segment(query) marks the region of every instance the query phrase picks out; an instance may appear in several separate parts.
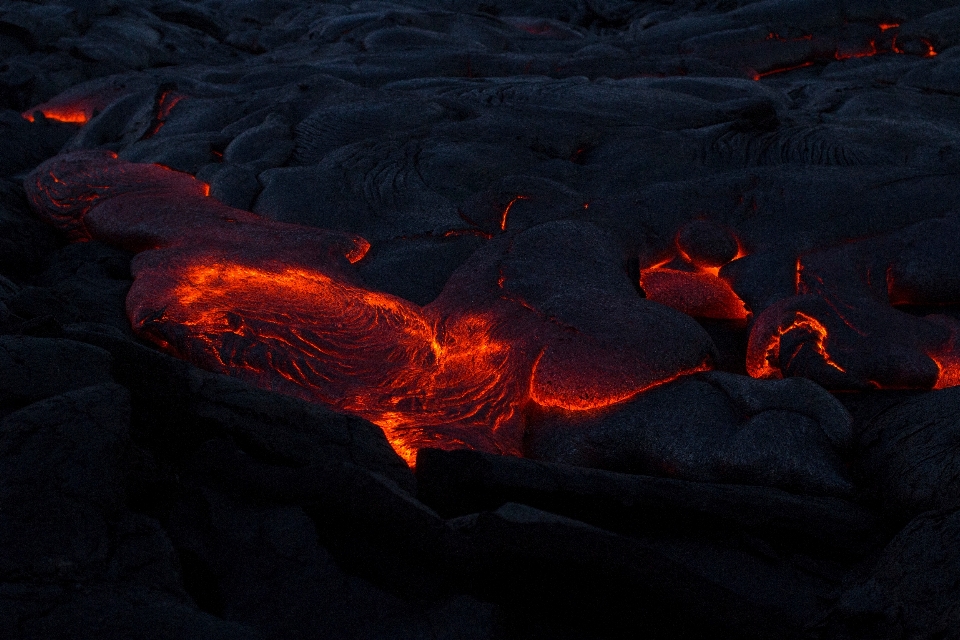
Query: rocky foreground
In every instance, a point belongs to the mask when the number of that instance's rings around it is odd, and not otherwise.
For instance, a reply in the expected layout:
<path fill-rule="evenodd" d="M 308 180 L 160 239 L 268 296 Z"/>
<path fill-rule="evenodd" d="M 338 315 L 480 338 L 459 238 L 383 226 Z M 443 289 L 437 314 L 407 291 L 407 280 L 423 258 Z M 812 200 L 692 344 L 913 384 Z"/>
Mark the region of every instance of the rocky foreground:
<path fill-rule="evenodd" d="M 829 639 L 960 638 L 960 186 L 960 10 L 949 1 L 501 1 L 315 2 L 68 0 L 0 3 L 0 638 L 457 638 L 804 638 Z M 457 436 L 465 418 L 406 424 L 408 449 L 399 446 L 383 415 L 423 416 L 431 409 L 414 387 L 386 410 L 357 410 L 351 382 L 393 376 L 398 356 L 389 344 L 356 372 L 348 348 L 335 353 L 345 377 L 298 380 L 242 315 L 224 309 L 215 332 L 197 334 L 145 285 L 167 245 L 316 266 L 429 319 L 481 309 L 518 357 L 495 421 L 468 406 L 471 428 L 510 426 Z M 240 219 L 259 232 L 239 236 L 210 225 L 186 229 L 210 207 L 231 225 Z M 333 264 L 309 238 L 351 238 Z M 276 295 L 263 305 L 283 328 L 286 308 Z M 346 335 L 339 320 L 321 327 L 335 347 Z M 277 239 L 276 228 L 308 238 L 293 248 Z M 110 212 L 135 212 L 128 226 L 111 226 Z M 65 166 L 90 178 L 66 185 Z M 118 206 L 120 191 L 139 200 Z"/>

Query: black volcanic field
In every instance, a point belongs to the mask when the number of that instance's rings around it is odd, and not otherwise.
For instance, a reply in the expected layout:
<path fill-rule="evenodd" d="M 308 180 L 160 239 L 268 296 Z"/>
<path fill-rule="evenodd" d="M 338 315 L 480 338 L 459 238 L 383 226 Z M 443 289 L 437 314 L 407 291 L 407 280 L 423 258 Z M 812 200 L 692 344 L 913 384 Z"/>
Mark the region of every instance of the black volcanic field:
<path fill-rule="evenodd" d="M 948 0 L 439 0 L 312 2 L 305 0 L 1 0 L 0 25 L 0 638 L 94 640 L 454 640 L 747 638 L 841 640 L 960 639 L 960 244 L 960 7 Z M 410 309 L 495 309 L 503 330 L 533 327 L 511 345 L 547 345 L 519 365 L 505 410 L 514 432 L 457 441 L 455 423 L 426 434 L 413 471 L 372 422 L 314 401 L 279 378 L 284 345 L 234 341 L 250 323 L 241 311 L 223 316 L 230 330 L 220 365 L 194 356 L 190 322 L 163 324 L 167 307 L 139 296 L 135 325 L 126 300 L 141 263 L 122 231 L 64 232 L 44 189 L 79 188 L 73 204 L 110 197 L 96 163 L 158 164 L 208 184 L 211 198 L 264 219 L 367 240 L 370 249 L 335 268 L 352 286 L 406 300 Z M 91 185 L 66 185 L 48 161 L 91 167 Z M 318 326 L 348 371 L 358 347 L 336 348 L 340 324 Z M 173 197 L 147 184 L 140 209 Z M 275 295 L 262 307 L 283 317 L 285 301 Z M 237 255 L 272 250 L 247 239 Z M 401 366 L 386 343 L 383 370 Z M 400 409 L 422 410 L 413 392 Z"/>

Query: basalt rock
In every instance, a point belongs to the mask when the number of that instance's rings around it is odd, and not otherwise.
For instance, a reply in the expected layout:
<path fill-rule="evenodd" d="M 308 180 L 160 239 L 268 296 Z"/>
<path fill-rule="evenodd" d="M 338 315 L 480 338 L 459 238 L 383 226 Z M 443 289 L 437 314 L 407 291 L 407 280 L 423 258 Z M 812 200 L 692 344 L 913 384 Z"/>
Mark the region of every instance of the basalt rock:
<path fill-rule="evenodd" d="M 904 402 L 879 415 L 868 423 L 860 442 L 861 454 L 859 458 L 863 472 L 886 508 L 903 515 L 912 515 L 929 510 L 949 510 L 960 506 L 960 487 L 958 481 L 956 451 L 960 428 L 956 423 L 954 407 L 960 399 L 955 389 L 945 389 Z"/>
<path fill-rule="evenodd" d="M 955 387 L 960 381 L 960 145 L 960 13 L 950 0 L 668 2 L 467 0 L 348 1 L 62 0 L 58 3 L 7 2 L 0 6 L 0 504 L 0 636 L 15 638 L 612 638 L 656 637 L 950 638 L 959 624 L 955 579 Z"/>
<path fill-rule="evenodd" d="M 840 639 L 865 637 L 886 638 L 903 637 L 936 638 L 956 638 L 956 623 L 960 615 L 956 595 L 958 516 L 957 511 L 924 512 L 912 520 L 885 548 L 876 563 L 861 581 L 844 592 L 835 608 L 821 626 L 824 630 L 823 637 Z"/>
<path fill-rule="evenodd" d="M 624 404 L 586 416 L 561 412 L 547 413 L 528 426 L 525 454 L 540 460 L 626 472 L 710 482 L 732 482 L 770 486 L 813 495 L 847 496 L 853 487 L 844 474 L 840 452 L 851 443 L 849 416 L 840 404 L 816 386 L 798 378 L 769 384 L 732 374 L 712 373 L 690 377 L 648 392 Z"/>

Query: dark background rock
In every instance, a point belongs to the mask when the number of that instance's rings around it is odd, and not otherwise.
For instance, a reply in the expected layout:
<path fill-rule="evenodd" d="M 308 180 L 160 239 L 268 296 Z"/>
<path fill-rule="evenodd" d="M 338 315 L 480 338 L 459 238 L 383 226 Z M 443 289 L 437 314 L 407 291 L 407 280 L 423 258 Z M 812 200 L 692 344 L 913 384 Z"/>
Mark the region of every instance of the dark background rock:
<path fill-rule="evenodd" d="M 908 400 L 878 415 L 868 422 L 861 437 L 859 458 L 862 472 L 883 506 L 903 516 L 912 516 L 927 510 L 949 510 L 960 506 L 960 489 L 957 467 L 958 439 L 960 435 L 956 407 L 960 399 L 955 389 L 946 389 Z"/>
<path fill-rule="evenodd" d="M 840 454 L 850 443 L 850 418 L 839 403 L 813 384 L 797 379 L 777 382 L 756 380 L 731 374 L 710 373 L 687 377 L 642 394 L 625 403 L 583 416 L 573 412 L 546 412 L 528 425 L 525 455 L 535 459 L 617 471 L 707 482 L 727 482 L 773 486 L 801 494 L 849 496 L 853 486 L 845 476 Z"/>

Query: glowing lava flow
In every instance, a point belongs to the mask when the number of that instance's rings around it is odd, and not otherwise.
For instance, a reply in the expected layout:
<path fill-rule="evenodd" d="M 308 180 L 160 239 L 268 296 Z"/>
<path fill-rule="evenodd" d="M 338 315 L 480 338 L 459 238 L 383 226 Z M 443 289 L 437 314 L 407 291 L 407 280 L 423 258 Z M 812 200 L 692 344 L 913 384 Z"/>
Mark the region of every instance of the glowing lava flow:
<path fill-rule="evenodd" d="M 412 464 L 419 447 L 464 448 L 519 455 L 522 442 L 523 406 L 531 401 L 574 410 L 606 406 L 676 377 L 707 368 L 712 347 L 705 333 L 690 340 L 683 316 L 638 298 L 612 294 L 598 302 L 627 315 L 619 321 L 629 344 L 613 344 L 582 329 L 572 330 L 497 285 L 497 270 L 481 260 L 455 277 L 437 300 L 426 307 L 365 287 L 350 264 L 363 258 L 370 244 L 356 235 L 276 222 L 223 205 L 209 196 L 209 187 L 190 176 L 158 166 L 127 163 L 108 152 L 75 152 L 47 161 L 26 178 L 25 187 L 34 210 L 75 239 L 95 239 L 139 253 L 130 265 L 135 279 L 127 298 L 127 313 L 137 334 L 173 354 L 212 370 L 238 377 L 256 385 L 359 415 L 380 426 L 397 452 Z M 610 314 L 587 305 L 582 327 L 603 327 Z M 647 343 L 661 350 L 645 357 Z"/>
<path fill-rule="evenodd" d="M 274 390 L 324 403 L 366 418 L 381 427 L 395 449 L 411 464 L 419 446 L 459 446 L 498 450 L 496 442 L 480 427 L 505 428 L 518 417 L 517 392 L 509 386 L 514 364 L 509 344 L 490 337 L 491 322 L 482 317 L 461 318 L 449 329 L 429 318 L 418 306 L 396 297 L 368 290 L 315 270 L 282 266 L 254 266 L 201 255 L 192 256 L 175 270 L 152 274 L 141 269 L 129 299 L 134 328 L 175 354 L 214 370 L 226 372 Z M 174 327 L 190 337 L 173 345 L 166 338 Z M 158 288 L 154 275 L 163 278 L 173 275 L 176 281 Z M 159 318 L 154 311 L 159 303 L 163 310 Z M 269 302 L 282 301 L 282 309 Z"/>
<path fill-rule="evenodd" d="M 104 109 L 119 96 L 123 93 L 122 89 L 102 88 L 98 91 L 75 93 L 68 91 L 57 96 L 48 101 L 35 106 L 23 112 L 20 116 L 31 122 L 35 122 L 35 112 L 41 112 L 45 118 L 61 122 L 84 125 L 97 113 Z"/>
<path fill-rule="evenodd" d="M 925 319 L 948 329 L 950 333 L 949 339 L 939 349 L 932 349 L 927 352 L 928 357 L 937 365 L 938 374 L 934 389 L 942 389 L 960 385 L 960 344 L 957 343 L 960 336 L 960 327 L 954 319 L 939 315 L 929 315 Z"/>
<path fill-rule="evenodd" d="M 156 112 L 150 127 L 143 136 L 145 139 L 151 137 L 160 131 L 173 109 L 185 96 L 168 90 L 163 90 L 156 100 Z"/>
<path fill-rule="evenodd" d="M 35 121 L 34 111 L 39 111 L 48 119 L 66 123 L 79 124 L 85 124 L 90 118 L 92 114 L 88 114 L 88 110 L 79 105 L 72 107 L 62 107 L 36 108 L 28 112 L 22 114 L 24 118 L 31 122 Z"/>

